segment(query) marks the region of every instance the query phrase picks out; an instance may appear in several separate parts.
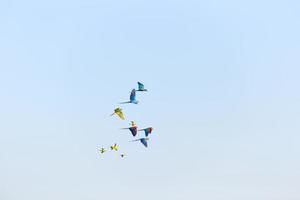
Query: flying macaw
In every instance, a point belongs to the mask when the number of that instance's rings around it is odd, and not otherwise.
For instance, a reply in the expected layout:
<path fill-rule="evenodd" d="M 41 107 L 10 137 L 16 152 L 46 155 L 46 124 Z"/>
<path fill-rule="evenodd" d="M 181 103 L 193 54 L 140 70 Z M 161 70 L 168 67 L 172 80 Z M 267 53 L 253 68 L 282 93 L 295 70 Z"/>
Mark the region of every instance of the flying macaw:
<path fill-rule="evenodd" d="M 147 138 L 142 138 L 135 140 L 134 140 L 131 142 L 139 141 L 146 147 L 148 147 L 147 139 L 148 140 L 150 139 L 146 137 Z"/>
<path fill-rule="evenodd" d="M 145 136 L 148 137 L 149 133 L 150 135 L 153 129 L 154 128 L 150 127 L 148 128 L 147 128 L 139 130 L 137 131 L 144 131 L 145 132 Z"/>
<path fill-rule="evenodd" d="M 107 151 L 103 148 L 102 148 L 100 149 L 99 150 L 101 154 L 102 154 L 106 152 Z"/>
<path fill-rule="evenodd" d="M 138 132 L 137 127 L 134 121 L 131 121 L 131 127 L 126 128 L 122 128 L 122 129 L 126 129 L 130 130 L 130 131 L 134 137 L 137 135 L 137 130 Z"/>
<path fill-rule="evenodd" d="M 113 111 L 115 112 L 111 114 L 111 116 L 115 114 L 119 116 L 120 118 L 124 120 L 125 119 L 122 109 L 118 107 L 119 108 L 117 108 Z"/>
<path fill-rule="evenodd" d="M 149 91 L 148 90 L 144 88 L 144 84 L 143 84 L 140 82 L 138 82 L 138 90 L 135 91 L 141 91 L 141 92 L 145 91 Z"/>
<path fill-rule="evenodd" d="M 116 143 L 114 145 L 110 146 L 110 149 L 113 150 L 117 151 L 118 149 L 118 147 Z"/>
<path fill-rule="evenodd" d="M 121 104 L 125 104 L 129 103 L 138 104 L 138 101 L 136 99 L 136 91 L 134 88 L 131 92 L 130 97 L 130 101 L 125 102 L 121 102 Z"/>

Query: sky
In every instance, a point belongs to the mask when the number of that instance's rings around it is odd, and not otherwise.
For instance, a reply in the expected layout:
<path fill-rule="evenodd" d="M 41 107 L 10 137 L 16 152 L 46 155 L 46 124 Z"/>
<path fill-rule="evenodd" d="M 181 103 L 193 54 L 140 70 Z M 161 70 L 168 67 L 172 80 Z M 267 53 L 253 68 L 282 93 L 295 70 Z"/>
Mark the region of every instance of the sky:
<path fill-rule="evenodd" d="M 300 2 L 295 0 L 207 1 L 191 0 L 113 1 L 89 0 L 60 0 L 42 1 L 0 0 L 0 7 L 0 200 L 80 200 L 119 199 L 130 200 L 171 199 L 176 200 L 189 199 L 222 200 L 300 200 L 300 145 L 300 95 L 299 90 L 300 58 Z M 129 125 L 130 120 L 135 120 L 139 127 L 154 127 L 147 149 L 138 143 L 128 142 L 134 138 L 128 133 L 119 129 Z M 122 105 L 126 117 L 124 121 L 110 115 L 119 102 L 127 100 L 137 81 L 143 82 L 149 91 L 145 93 L 138 93 L 139 105 Z M 123 160 L 116 153 L 108 152 L 102 156 L 97 152 L 97 147 L 107 147 L 115 142 L 119 144 L 121 152 L 127 155 Z"/>

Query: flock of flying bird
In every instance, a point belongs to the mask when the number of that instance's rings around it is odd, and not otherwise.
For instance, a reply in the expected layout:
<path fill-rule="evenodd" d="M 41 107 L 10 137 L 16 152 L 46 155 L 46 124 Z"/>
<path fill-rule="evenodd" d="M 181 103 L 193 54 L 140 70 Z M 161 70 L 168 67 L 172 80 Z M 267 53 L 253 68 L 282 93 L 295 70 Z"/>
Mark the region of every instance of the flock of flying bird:
<path fill-rule="evenodd" d="M 145 133 L 145 137 L 144 137 L 137 139 L 131 141 L 133 142 L 139 141 L 146 147 L 148 147 L 148 142 L 147 142 L 149 139 L 148 135 L 152 133 L 153 129 L 154 128 L 150 127 L 142 129 L 139 130 L 135 122 L 133 121 L 131 121 L 131 126 L 126 128 L 121 128 L 124 130 L 129 130 L 134 138 L 138 133 L 138 131 L 142 131 Z M 136 98 L 136 92 L 146 92 L 148 91 L 141 82 L 138 82 L 138 89 L 132 89 L 129 101 L 119 103 L 122 104 L 138 104 L 139 101 Z M 119 106 L 118 108 L 114 109 L 114 111 L 111 115 L 111 116 L 115 115 L 119 117 L 120 119 L 125 120 L 125 117 L 123 111 Z M 118 151 L 118 146 L 116 143 L 112 145 L 110 147 L 111 152 L 112 151 Z M 105 148 L 101 148 L 100 150 L 99 148 L 100 153 L 102 154 L 106 152 L 106 150 Z M 125 154 L 120 154 L 121 158 L 125 157 Z"/>

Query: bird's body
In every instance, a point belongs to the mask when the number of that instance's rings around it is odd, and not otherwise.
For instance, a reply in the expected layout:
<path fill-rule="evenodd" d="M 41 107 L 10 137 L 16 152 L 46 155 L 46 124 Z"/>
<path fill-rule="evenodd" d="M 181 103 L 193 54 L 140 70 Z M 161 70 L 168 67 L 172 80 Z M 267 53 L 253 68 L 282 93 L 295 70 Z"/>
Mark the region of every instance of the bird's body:
<path fill-rule="evenodd" d="M 144 131 L 145 132 L 145 136 L 148 137 L 148 135 L 152 133 L 153 128 L 152 127 L 148 127 L 150 128 L 147 128 L 139 130 L 137 131 Z"/>
<path fill-rule="evenodd" d="M 146 137 L 147 138 L 142 138 L 135 140 L 134 140 L 131 142 L 139 141 L 146 147 L 148 147 L 148 143 L 146 142 L 150 139 Z"/>
<path fill-rule="evenodd" d="M 115 114 L 119 116 L 120 118 L 124 120 L 125 118 L 123 112 L 121 108 L 117 108 L 113 111 L 115 112 L 111 114 L 111 116 Z"/>
<path fill-rule="evenodd" d="M 102 154 L 106 152 L 107 151 L 103 148 L 102 148 L 100 149 L 99 150 L 101 154 Z"/>
<path fill-rule="evenodd" d="M 124 154 L 119 155 L 123 158 L 127 155 Z"/>
<path fill-rule="evenodd" d="M 138 82 L 138 90 L 135 91 L 139 91 L 144 92 L 149 90 L 145 89 L 144 84 L 143 84 L 140 82 Z"/>
<path fill-rule="evenodd" d="M 118 148 L 117 144 L 115 144 L 109 147 L 111 148 L 109 149 L 117 151 L 118 149 Z"/>
<path fill-rule="evenodd" d="M 136 100 L 136 91 L 134 88 L 131 92 L 130 96 L 130 100 L 126 102 L 121 102 L 121 104 L 125 104 L 129 103 L 138 104 L 138 102 L 140 101 Z"/>

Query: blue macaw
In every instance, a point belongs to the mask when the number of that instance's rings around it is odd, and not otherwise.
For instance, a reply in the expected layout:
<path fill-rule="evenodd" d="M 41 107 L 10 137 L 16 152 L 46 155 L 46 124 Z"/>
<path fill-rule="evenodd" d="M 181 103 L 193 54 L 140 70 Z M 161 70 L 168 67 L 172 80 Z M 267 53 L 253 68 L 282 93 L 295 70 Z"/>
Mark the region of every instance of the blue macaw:
<path fill-rule="evenodd" d="M 148 137 L 149 133 L 150 135 L 153 129 L 154 128 L 150 127 L 148 128 L 147 128 L 139 130 L 137 131 L 144 131 L 145 132 L 145 136 Z"/>
<path fill-rule="evenodd" d="M 138 101 L 136 99 L 136 91 L 134 88 L 131 92 L 130 97 L 130 101 L 125 102 L 121 102 L 121 104 L 131 103 L 136 104 L 138 104 Z"/>
<path fill-rule="evenodd" d="M 148 90 L 144 88 L 144 84 L 143 84 L 140 82 L 138 82 L 138 90 L 136 91 L 143 91 L 141 92 L 145 91 L 149 91 Z"/>
<path fill-rule="evenodd" d="M 148 138 L 139 138 L 141 139 L 134 140 L 131 142 L 139 141 L 146 147 L 148 147 L 147 139 L 148 140 L 150 139 Z"/>

